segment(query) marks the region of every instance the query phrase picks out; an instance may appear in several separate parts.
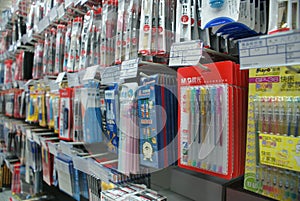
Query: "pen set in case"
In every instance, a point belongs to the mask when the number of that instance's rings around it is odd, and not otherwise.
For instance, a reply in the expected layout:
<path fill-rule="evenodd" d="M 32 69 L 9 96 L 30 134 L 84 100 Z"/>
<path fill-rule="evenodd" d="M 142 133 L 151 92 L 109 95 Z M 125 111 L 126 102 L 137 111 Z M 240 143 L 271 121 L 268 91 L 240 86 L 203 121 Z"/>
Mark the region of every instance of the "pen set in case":
<path fill-rule="evenodd" d="M 178 91 L 180 103 L 178 110 L 179 120 L 178 127 L 180 136 L 178 145 L 179 157 L 179 166 L 188 169 L 197 171 L 226 179 L 234 178 L 243 174 L 243 164 L 242 160 L 244 154 L 243 150 L 245 146 L 245 134 L 241 125 L 245 124 L 245 119 L 241 118 L 245 115 L 244 107 L 246 99 L 244 95 L 246 90 L 244 78 L 245 78 L 245 72 L 241 72 L 238 65 L 230 61 L 218 62 L 204 65 L 209 69 L 207 70 L 195 66 L 178 69 Z"/>
<path fill-rule="evenodd" d="M 60 89 L 59 94 L 60 92 L 59 113 L 59 138 L 65 140 L 72 140 L 73 116 L 72 105 L 73 89 L 71 88 L 67 88 L 63 89 Z"/>
<path fill-rule="evenodd" d="M 176 93 L 173 87 L 176 79 L 170 75 L 164 75 L 160 74 L 141 78 L 141 85 L 137 91 L 137 102 L 139 122 L 140 142 L 140 164 L 147 167 L 158 168 L 166 167 L 173 164 L 178 159 L 174 151 L 177 147 L 173 144 L 177 144 L 175 137 L 177 133 L 176 126 L 176 113 L 177 103 L 175 97 Z"/>
<path fill-rule="evenodd" d="M 300 179 L 299 168 L 300 161 L 299 140 L 299 127 L 300 109 L 299 82 L 300 78 L 299 74 L 286 67 L 274 67 L 272 68 L 267 68 L 251 69 L 249 75 L 249 93 L 248 116 L 246 162 L 244 188 L 274 199 L 283 200 L 299 200 Z M 293 66 L 297 71 L 300 66 Z M 255 189 L 251 186 L 258 186 Z"/>

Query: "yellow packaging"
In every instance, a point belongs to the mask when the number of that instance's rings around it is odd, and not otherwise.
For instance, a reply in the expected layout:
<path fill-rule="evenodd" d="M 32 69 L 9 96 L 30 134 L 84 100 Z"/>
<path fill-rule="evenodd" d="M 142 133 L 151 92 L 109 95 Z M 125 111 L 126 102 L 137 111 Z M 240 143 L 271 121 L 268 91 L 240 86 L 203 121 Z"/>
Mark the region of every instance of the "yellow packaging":
<path fill-rule="evenodd" d="M 270 197 L 277 200 L 296 200 L 298 196 L 298 185 L 300 188 L 299 179 L 294 179 L 300 177 L 299 172 L 294 172 L 300 170 L 300 166 L 298 166 L 298 158 L 300 155 L 297 150 L 300 146 L 300 138 L 291 135 L 296 129 L 285 123 L 286 119 L 291 117 L 288 115 L 281 115 L 281 110 L 288 110 L 290 106 L 287 100 L 293 99 L 300 96 L 300 74 L 287 67 L 276 67 L 272 68 L 249 69 L 249 90 L 248 113 L 247 139 L 244 184 L 245 189 Z M 274 108 L 265 107 L 264 104 L 269 105 L 275 104 Z M 292 69 L 300 70 L 300 66 L 293 66 Z M 291 114 L 295 111 L 290 109 Z M 258 107 L 257 103 L 262 104 Z M 294 178 L 290 175 L 296 175 Z M 256 114 L 264 114 L 259 116 Z"/>

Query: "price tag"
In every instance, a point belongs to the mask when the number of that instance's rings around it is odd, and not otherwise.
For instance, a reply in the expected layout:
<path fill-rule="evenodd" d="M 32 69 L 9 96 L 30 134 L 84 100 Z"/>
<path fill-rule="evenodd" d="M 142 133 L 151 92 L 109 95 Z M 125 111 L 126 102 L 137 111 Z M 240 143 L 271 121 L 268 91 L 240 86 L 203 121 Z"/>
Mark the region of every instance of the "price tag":
<path fill-rule="evenodd" d="M 66 72 L 63 72 L 59 73 L 59 74 L 55 82 L 57 83 L 61 83 L 63 80 L 65 76 Z"/>
<path fill-rule="evenodd" d="M 59 89 L 59 87 L 58 82 L 57 84 L 55 80 L 51 80 L 49 83 L 50 89 L 52 91 L 58 91 Z"/>
<path fill-rule="evenodd" d="M 55 156 L 57 156 L 57 151 L 58 153 L 57 148 L 57 143 L 53 143 L 49 142 L 46 144 L 48 144 L 49 152 Z"/>
<path fill-rule="evenodd" d="M 119 83 L 120 79 L 120 66 L 110 66 L 112 67 L 107 67 L 105 68 L 103 73 L 102 75 L 101 84 L 110 84 L 114 82 L 115 82 Z"/>
<path fill-rule="evenodd" d="M 91 173 L 89 171 L 89 164 L 88 160 L 90 159 L 84 159 L 78 156 L 75 156 L 72 158 L 73 162 L 74 168 L 87 174 Z"/>
<path fill-rule="evenodd" d="M 100 82 L 101 78 L 101 70 L 99 66 L 91 66 L 93 67 L 88 67 L 85 72 L 83 79 L 83 81 L 92 80 L 99 80 Z"/>
<path fill-rule="evenodd" d="M 200 60 L 202 56 L 203 48 L 203 43 L 199 40 L 195 40 L 193 41 L 181 42 L 177 43 L 173 43 L 172 48 L 171 46 L 169 66 L 185 66 L 198 65 Z"/>
<path fill-rule="evenodd" d="M 62 3 L 57 9 L 57 14 L 59 19 L 60 19 L 64 16 L 65 12 L 64 4 Z"/>
<path fill-rule="evenodd" d="M 72 5 L 72 3 L 75 1 L 73 0 L 65 0 L 65 7 L 67 8 Z"/>
<path fill-rule="evenodd" d="M 68 85 L 69 87 L 73 87 L 81 85 L 79 83 L 79 80 L 78 73 L 67 73 Z"/>
<path fill-rule="evenodd" d="M 123 79 L 133 78 L 137 77 L 138 67 L 140 60 L 139 58 L 136 59 L 124 61 L 122 62 L 121 67 L 120 78 Z"/>
<path fill-rule="evenodd" d="M 52 22 L 57 18 L 58 14 L 56 7 L 55 7 L 53 8 L 52 8 L 49 14 L 49 18 L 50 22 Z"/>
<path fill-rule="evenodd" d="M 14 50 L 14 45 L 10 45 L 8 50 L 9 52 L 13 52 Z"/>
<path fill-rule="evenodd" d="M 42 33 L 50 24 L 49 18 L 47 16 L 43 18 L 38 24 L 38 33 Z"/>

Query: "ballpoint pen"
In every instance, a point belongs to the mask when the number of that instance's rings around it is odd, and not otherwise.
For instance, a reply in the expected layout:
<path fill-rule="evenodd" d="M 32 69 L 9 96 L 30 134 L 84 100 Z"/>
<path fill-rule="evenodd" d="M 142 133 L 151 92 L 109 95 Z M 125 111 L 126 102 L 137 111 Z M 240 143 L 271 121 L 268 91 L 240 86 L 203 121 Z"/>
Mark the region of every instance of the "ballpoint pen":
<path fill-rule="evenodd" d="M 191 39 L 191 0 L 177 0 L 177 13 L 179 13 L 179 15 L 177 15 L 176 26 L 176 34 L 175 41 L 177 42 L 190 41 Z"/>
<path fill-rule="evenodd" d="M 190 100 L 190 105 L 189 103 L 190 109 L 189 127 L 189 139 L 188 144 L 189 142 L 188 164 L 191 166 L 193 158 L 192 159 L 193 153 L 193 147 L 194 143 L 193 143 L 195 139 L 194 140 L 195 130 L 195 96 L 195 88 L 191 88 L 190 97 L 189 102 Z"/>
<path fill-rule="evenodd" d="M 293 115 L 294 131 L 294 136 L 297 137 L 299 136 L 299 129 L 300 113 L 300 97 L 295 97 L 294 100 L 293 105 L 294 103 L 294 110 L 293 108 L 294 113 Z"/>
<path fill-rule="evenodd" d="M 293 135 L 292 134 L 292 103 L 293 105 L 292 97 L 286 97 L 286 124 L 287 132 L 283 134 L 287 134 L 289 136 Z"/>

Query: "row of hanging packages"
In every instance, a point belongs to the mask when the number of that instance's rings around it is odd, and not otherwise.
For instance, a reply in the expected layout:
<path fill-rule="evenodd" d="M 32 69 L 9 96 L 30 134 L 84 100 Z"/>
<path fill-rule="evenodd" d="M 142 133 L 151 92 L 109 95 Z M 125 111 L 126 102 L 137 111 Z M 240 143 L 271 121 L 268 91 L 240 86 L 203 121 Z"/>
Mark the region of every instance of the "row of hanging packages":
<path fill-rule="evenodd" d="M 11 29 L 3 31 L 1 43 L 3 48 L 0 52 L 0 57 L 7 60 L 6 65 L 1 67 L 1 77 L 7 84 L 15 79 L 10 77 L 11 71 L 18 71 L 16 80 L 33 78 L 38 79 L 44 77 L 41 75 L 56 75 L 60 72 L 76 72 L 94 65 L 109 66 L 120 63 L 125 60 L 135 59 L 138 55 L 144 56 L 146 60 L 166 63 L 170 53 L 170 48 L 173 43 L 200 39 L 206 47 L 222 52 L 232 54 L 237 54 L 237 39 L 262 34 L 271 33 L 299 28 L 299 5 L 297 1 L 285 1 L 281 2 L 261 0 L 260 1 L 244 0 L 235 2 L 211 1 L 189 0 L 183 1 L 149 0 L 141 1 L 137 0 L 101 1 L 85 2 L 81 4 L 79 0 L 75 2 L 70 1 L 66 2 L 49 0 L 45 1 L 36 1 L 32 4 L 24 0 L 18 3 L 17 17 L 7 18 L 12 15 L 8 13 L 3 14 L 3 21 L 11 25 Z M 17 44 L 17 54 L 15 59 L 10 60 L 11 54 L 9 50 L 11 44 Z M 62 17 L 58 9 L 52 12 L 53 8 L 60 8 L 64 4 Z M 23 40 L 26 33 L 26 40 Z"/>

